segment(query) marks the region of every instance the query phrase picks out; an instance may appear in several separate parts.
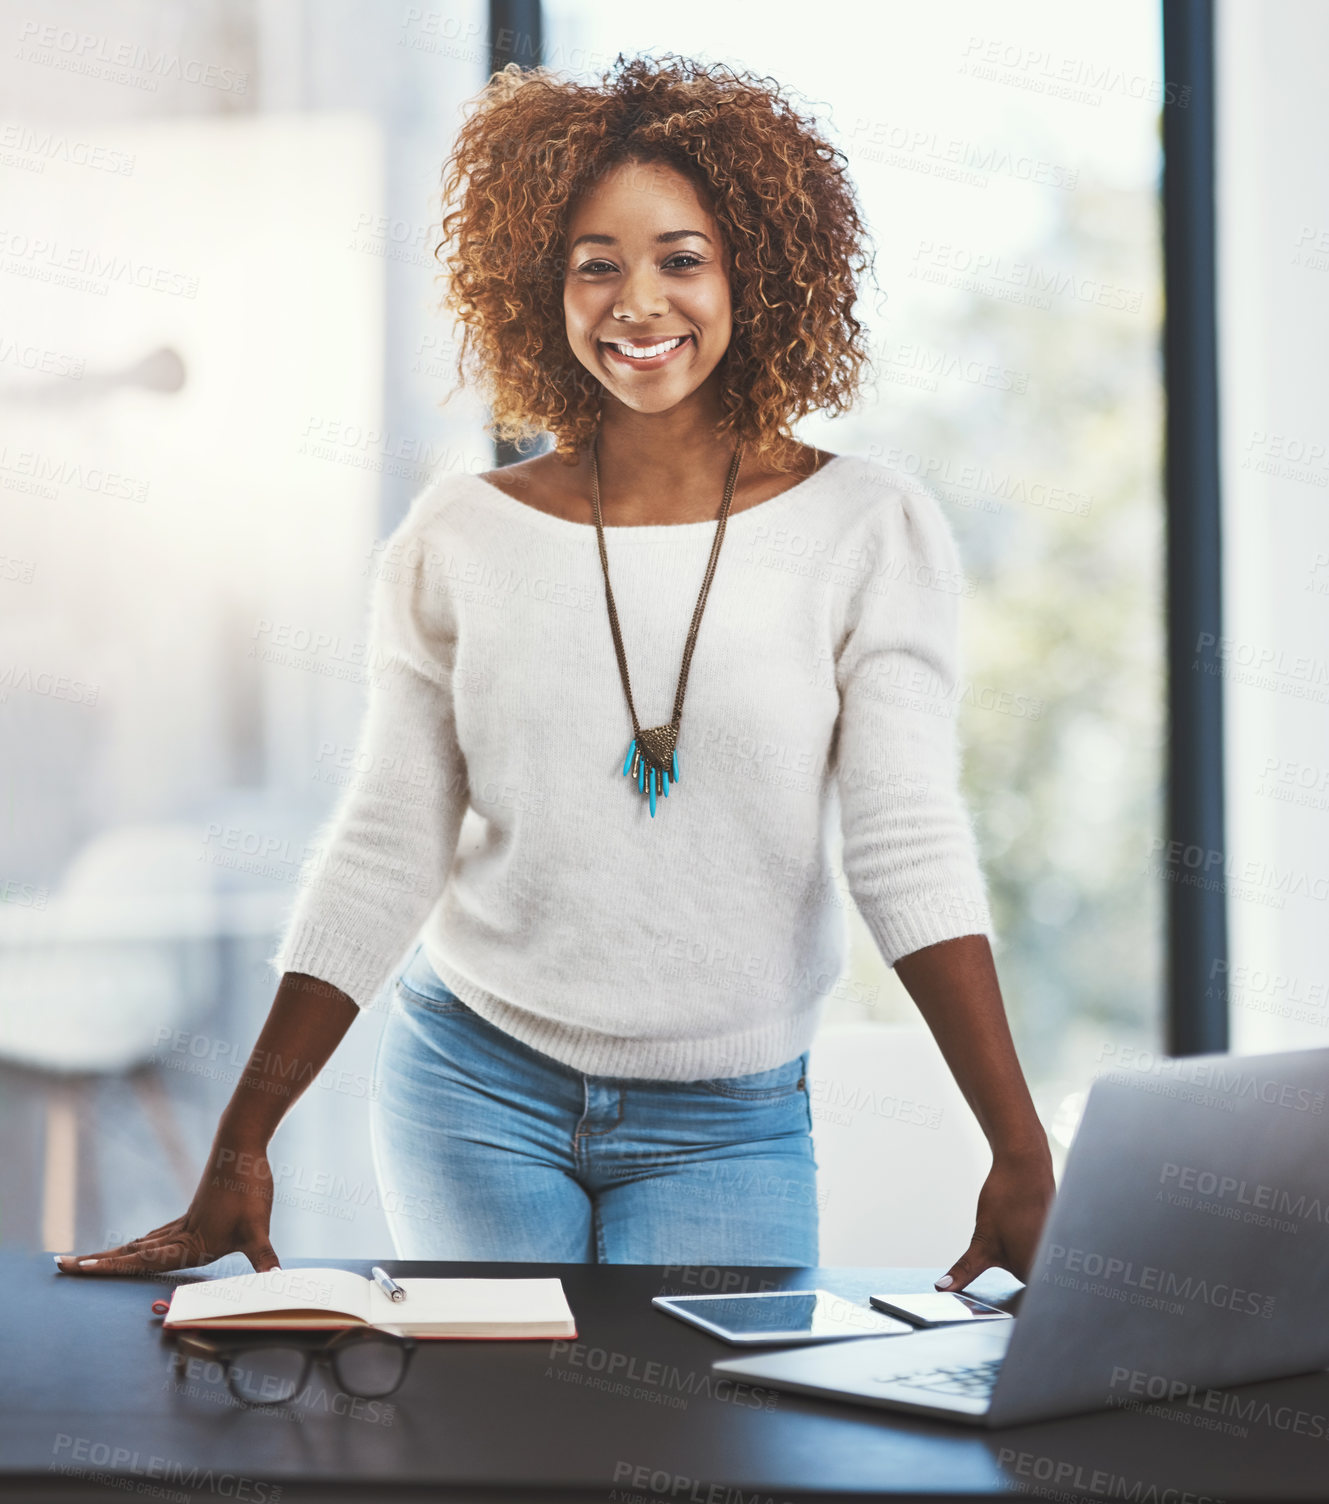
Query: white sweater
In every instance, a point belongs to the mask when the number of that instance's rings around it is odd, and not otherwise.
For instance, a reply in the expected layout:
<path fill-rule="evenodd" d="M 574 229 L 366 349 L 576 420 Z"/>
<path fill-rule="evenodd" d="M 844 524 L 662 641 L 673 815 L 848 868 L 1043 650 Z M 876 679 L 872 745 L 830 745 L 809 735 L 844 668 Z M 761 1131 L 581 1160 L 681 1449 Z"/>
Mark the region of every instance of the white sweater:
<path fill-rule="evenodd" d="M 594 527 L 541 512 L 469 472 L 431 482 L 377 554 L 370 612 L 370 690 L 351 785 L 322 831 L 272 967 L 321 977 L 368 1007 L 418 938 L 438 977 L 479 1015 L 515 1039 L 586 1074 L 685 1081 L 769 1070 L 809 1048 L 823 1001 L 840 982 L 847 942 L 844 903 L 830 868 L 839 817 L 847 885 L 886 962 L 955 936 L 993 933 L 975 839 L 958 787 L 957 605 L 965 586 L 950 525 L 930 492 L 873 461 L 839 454 L 806 480 L 730 517 L 691 666 L 677 747 L 679 780 L 651 818 L 646 797 L 622 771 L 632 730 L 614 651 Z M 607 527 L 609 567 L 640 724 L 666 723 L 716 523 Z"/>

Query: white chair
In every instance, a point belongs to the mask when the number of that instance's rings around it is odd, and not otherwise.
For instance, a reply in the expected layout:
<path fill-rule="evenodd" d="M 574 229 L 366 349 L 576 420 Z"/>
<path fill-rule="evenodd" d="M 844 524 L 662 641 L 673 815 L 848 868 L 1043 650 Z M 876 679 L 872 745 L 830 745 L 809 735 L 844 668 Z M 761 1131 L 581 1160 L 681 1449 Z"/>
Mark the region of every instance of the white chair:
<path fill-rule="evenodd" d="M 829 1024 L 818 1032 L 810 1052 L 809 1081 L 820 1212 L 820 1261 L 822 1265 L 935 1267 L 941 1274 L 965 1251 L 972 1235 L 977 1196 L 991 1163 L 988 1145 L 927 1029 L 875 1023 Z"/>
<path fill-rule="evenodd" d="M 0 1059 L 35 1069 L 61 1073 L 111 1073 L 131 1070 L 152 1058 L 166 1031 L 184 1027 L 210 1003 L 213 979 L 208 973 L 220 919 L 212 869 L 202 862 L 199 828 L 181 823 L 122 825 L 97 834 L 75 855 L 59 888 L 38 907 L 8 906 L 0 916 L 0 991 L 7 1002 L 0 1014 Z"/>
<path fill-rule="evenodd" d="M 183 1196 L 191 1192 L 197 1174 L 159 1072 L 142 1068 L 160 1062 L 192 1065 L 214 1045 L 236 1046 L 219 1020 L 212 1040 L 193 1031 L 217 1004 L 223 977 L 219 942 L 224 936 L 270 935 L 292 892 L 254 884 L 245 872 L 213 861 L 206 819 L 124 825 L 99 832 L 73 857 L 56 892 L 31 891 L 28 901 L 0 905 L 0 1062 L 39 1074 L 45 1099 L 41 1234 L 43 1248 L 65 1251 L 74 1246 L 81 1174 L 100 1174 L 98 1157 L 80 1153 L 80 1122 L 92 1123 L 91 1143 L 102 1125 L 91 1117 L 99 1078 L 122 1074 L 144 1108 Z M 286 825 L 231 811 L 215 828 L 232 825 L 286 835 Z M 179 1030 L 186 1039 L 183 1053 L 169 1044 Z M 284 848 L 300 850 L 294 837 Z"/>

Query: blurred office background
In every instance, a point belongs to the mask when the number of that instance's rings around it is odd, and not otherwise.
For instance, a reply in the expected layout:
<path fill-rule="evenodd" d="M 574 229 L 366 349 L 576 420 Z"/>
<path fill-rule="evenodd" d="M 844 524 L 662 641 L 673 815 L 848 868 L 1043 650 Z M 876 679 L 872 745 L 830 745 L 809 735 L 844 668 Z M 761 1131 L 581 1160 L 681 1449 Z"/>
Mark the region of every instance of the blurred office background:
<path fill-rule="evenodd" d="M 434 472 L 495 464 L 480 405 L 452 389 L 452 332 L 436 312 L 437 183 L 453 130 L 491 65 L 489 6 L 332 0 L 85 1 L 38 7 L 1 3 L 0 236 L 0 1069 L 0 1244 L 87 1250 L 122 1241 L 184 1210 L 220 1112 L 273 997 L 270 955 L 314 831 L 353 776 L 371 554 Z M 760 28 L 740 0 L 629 9 L 599 0 L 551 0 L 540 12 L 540 61 L 589 78 L 623 52 L 668 50 L 757 69 L 798 92 L 846 154 L 877 244 L 876 278 L 861 297 L 879 379 L 850 417 L 801 425 L 805 442 L 877 459 L 927 480 L 955 526 L 972 587 L 964 602 L 964 774 L 996 907 L 999 969 L 1022 1058 L 1060 1160 L 1094 1072 L 1125 1053 L 1164 1046 L 1166 886 L 1192 864 L 1166 860 L 1161 157 L 1163 99 L 1184 110 L 1187 79 L 1165 77 L 1159 0 L 1129 0 L 1106 11 L 1034 2 L 765 6 Z M 1329 209 L 1314 157 L 1325 124 L 1309 71 L 1329 40 L 1324 10 L 1290 0 L 1260 8 L 1230 0 L 1218 9 L 1225 589 L 1232 653 L 1212 660 L 1226 691 L 1229 845 L 1200 875 L 1226 885 L 1232 949 L 1217 958 L 1239 1050 L 1325 1042 L 1326 622 L 1329 592 L 1324 401 Z M 912 1009 L 841 889 L 854 949 L 850 978 L 828 1005 L 819 1079 L 826 1262 L 927 1262 L 959 1255 L 982 1168 L 977 1135 Z M 366 1097 L 382 1010 L 366 1013 L 275 1139 L 274 1246 L 285 1256 L 380 1257 L 389 1247 L 370 1162 Z M 835 1179 L 865 1144 L 886 1146 L 879 1180 L 922 1187 L 949 1158 L 958 1170 L 924 1227 L 861 1219 L 862 1188 Z"/>

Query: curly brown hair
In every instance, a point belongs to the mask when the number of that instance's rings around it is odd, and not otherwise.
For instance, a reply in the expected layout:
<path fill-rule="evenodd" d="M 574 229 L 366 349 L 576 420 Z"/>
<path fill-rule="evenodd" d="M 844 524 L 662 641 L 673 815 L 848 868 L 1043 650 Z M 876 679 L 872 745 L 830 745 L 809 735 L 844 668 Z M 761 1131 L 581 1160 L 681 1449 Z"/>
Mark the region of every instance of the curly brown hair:
<path fill-rule="evenodd" d="M 566 229 L 574 204 L 600 176 L 624 162 L 664 163 L 692 181 L 722 229 L 728 249 L 733 334 L 721 362 L 722 414 L 715 432 L 732 435 L 779 470 L 788 466 L 797 450 L 789 424 L 813 410 L 844 411 L 851 405 L 869 359 L 855 314 L 856 277 L 872 263 L 845 156 L 789 103 L 774 80 L 665 53 L 659 60 L 620 54 L 595 84 L 572 81 L 541 67 L 522 72 L 515 62 L 492 74 L 461 127 L 443 172 L 443 237 L 433 253 L 445 270 L 443 304 L 462 325 L 456 376 L 489 401 L 491 435 L 520 444 L 550 431 L 558 457 L 571 464 L 599 427 L 603 387 L 576 358 L 567 340 L 563 301 Z"/>

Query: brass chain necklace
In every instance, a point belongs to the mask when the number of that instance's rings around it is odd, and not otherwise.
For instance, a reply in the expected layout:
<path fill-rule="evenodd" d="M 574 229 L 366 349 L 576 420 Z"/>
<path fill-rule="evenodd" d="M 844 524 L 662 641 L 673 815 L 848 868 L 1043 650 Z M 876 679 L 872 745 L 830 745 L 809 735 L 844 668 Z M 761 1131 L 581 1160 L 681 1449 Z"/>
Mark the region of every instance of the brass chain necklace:
<path fill-rule="evenodd" d="M 727 477 L 713 544 L 685 645 L 670 723 L 659 726 L 641 729 L 633 700 L 619 622 L 610 583 L 598 483 L 598 433 L 591 448 L 593 508 L 609 618 L 623 687 L 632 723 L 633 735 L 623 767 L 623 776 L 634 775 L 639 792 L 648 792 L 651 818 L 655 816 L 657 796 L 668 797 L 671 782 L 679 782 L 676 745 L 686 684 L 699 627 L 725 531 L 743 447 L 741 442 L 736 446 Z"/>

